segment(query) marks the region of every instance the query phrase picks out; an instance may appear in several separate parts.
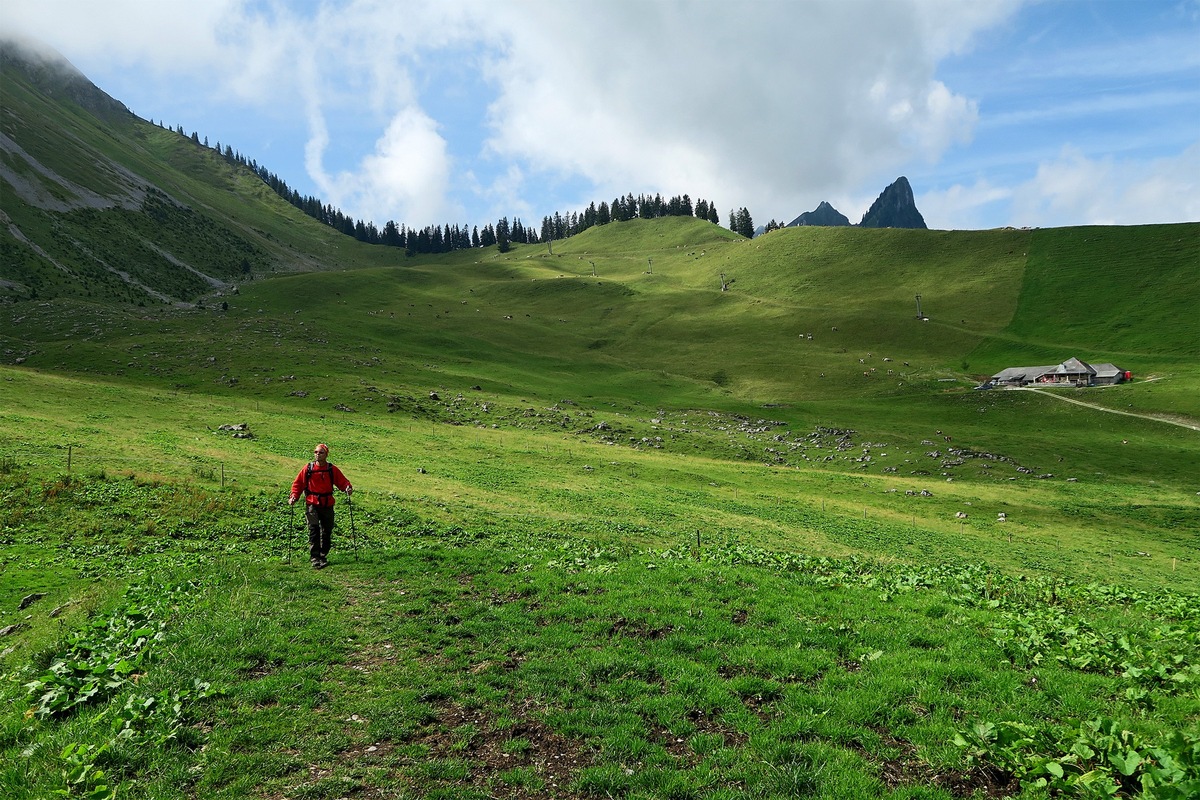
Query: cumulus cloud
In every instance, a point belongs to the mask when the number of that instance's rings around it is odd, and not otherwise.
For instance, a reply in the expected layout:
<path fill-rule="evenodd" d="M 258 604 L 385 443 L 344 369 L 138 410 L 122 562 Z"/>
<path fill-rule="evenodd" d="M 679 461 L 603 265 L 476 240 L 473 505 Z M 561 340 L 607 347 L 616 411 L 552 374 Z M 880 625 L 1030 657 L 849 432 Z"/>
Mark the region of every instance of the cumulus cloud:
<path fill-rule="evenodd" d="M 504 31 L 511 44 L 488 68 L 500 94 L 491 109 L 493 151 L 528 163 L 531 170 L 582 173 L 609 195 L 642 188 L 698 194 L 731 206 L 752 199 L 782 211 L 804 209 L 844 187 L 884 175 L 912 156 L 935 160 L 948 146 L 968 140 L 978 115 L 974 104 L 934 79 L 934 51 L 951 46 L 926 47 L 921 35 L 931 24 L 920 2 L 829 3 L 764 2 L 749 6 L 702 3 L 676 5 L 623 2 L 600 6 L 524 4 L 538 7 L 540 25 L 516 25 Z M 958 4 L 941 4 L 938 20 L 946 31 L 980 24 L 981 15 Z"/>
<path fill-rule="evenodd" d="M 69 21 L 54 30 L 59 46 L 161 74 L 208 75 L 208 91 L 248 106 L 290 104 L 303 109 L 306 171 L 329 201 L 363 216 L 430 219 L 456 205 L 447 198 L 448 152 L 421 94 L 436 77 L 438 55 L 458 49 L 471 52 L 494 94 L 488 101 L 491 134 L 476 154 L 502 166 L 483 185 L 520 176 L 527 181 L 584 179 L 578 203 L 632 191 L 691 192 L 731 207 L 754 202 L 789 212 L 880 174 L 912 156 L 935 160 L 948 147 L 969 137 L 977 115 L 972 103 L 932 77 L 938 54 L 962 45 L 972 31 L 1004 15 L 1012 0 L 967 4 L 930 0 L 862 0 L 853 3 L 771 0 L 740 6 L 709 2 L 572 4 L 525 0 L 499 8 L 476 0 L 432 4 L 356 0 L 341 4 L 258 4 L 235 0 L 145 3 L 117 0 L 98 9 L 86 0 L 65 0 L 50 11 L 38 0 L 8 2 L 5 23 L 51 29 L 52 19 Z M 363 148 L 342 131 L 373 130 L 374 147 Z M 401 158 L 396 144 L 417 148 L 415 158 Z"/>
<path fill-rule="evenodd" d="M 270 128 L 252 154 L 291 184 L 359 218 L 423 226 L 469 215 L 475 223 L 519 213 L 526 221 L 630 192 L 686 193 L 715 202 L 721 214 L 746 204 L 758 219 L 789 219 L 827 199 L 855 221 L 885 185 L 907 171 L 929 224 L 936 227 L 973 227 L 1008 211 L 1014 224 L 1092 221 L 1163 207 L 1169 191 L 1180 191 L 1195 152 L 1159 162 L 1089 158 L 1070 150 L 1047 160 L 1062 141 L 1020 142 L 1004 177 L 971 169 L 945 170 L 961 183 L 927 188 L 911 170 L 937 173 L 948 156 L 960 155 L 1001 124 L 1018 143 L 1030 125 L 1061 118 L 1063 103 L 1036 105 L 1059 110 L 1052 116 L 1015 102 L 983 116 L 978 97 L 938 72 L 945 59 L 967 56 L 990 34 L 1013 25 L 1029 0 L 763 0 L 741 5 L 702 0 L 613 0 L 603 3 L 514 0 L 501 6 L 484 0 L 209 0 L 110 0 L 10 0 L 0 5 L 0 25 L 45 39 L 72 58 L 92 78 L 97 70 L 117 84 L 101 86 L 135 110 L 229 139 L 211 122 L 238 113 L 237 136 Z M 1077 98 L 1073 118 L 1123 112 L 1133 102 L 1189 103 L 1185 88 Z M 1059 72 L 1105 63 L 1102 48 L 1054 55 Z M 1161 55 L 1138 68 L 1152 80 L 1180 58 Z M 1037 65 L 1027 64 L 1016 72 L 1030 83 L 1039 78 Z M 1043 158 L 1035 178 L 1028 152 Z M 1191 201 L 1178 194 L 1173 209 L 1187 209 Z"/>
<path fill-rule="evenodd" d="M 986 179 L 980 178 L 970 185 L 956 184 L 946 189 L 923 192 L 918 195 L 917 203 L 929 227 L 946 230 L 977 229 L 989 226 L 985 220 L 991 216 L 991 210 L 1010 201 L 1013 195 L 1013 189 L 996 185 Z"/>
<path fill-rule="evenodd" d="M 1174 221 L 1179 222 L 1200 220 L 1200 144 L 1200 140 L 1177 156 L 1146 162 L 1108 158 L 1090 159 L 1075 147 L 1065 147 L 1058 158 L 1040 164 L 1035 177 L 1015 189 L 1012 210 L 1013 224 L 1048 227 L 1083 224 L 1139 224 Z"/>
<path fill-rule="evenodd" d="M 445 141 L 438 132 L 436 123 L 416 107 L 403 110 L 394 117 L 383 135 L 377 142 L 375 151 L 364 159 L 360 171 L 340 174 L 338 182 L 342 184 L 338 193 L 353 207 L 376 209 L 392 209 L 395 213 L 388 217 L 400 222 L 427 214 L 438 220 L 457 218 L 462 211 L 444 200 L 434 206 L 432 199 L 447 198 L 450 170 Z M 381 225 L 386 218 L 376 217 Z"/>

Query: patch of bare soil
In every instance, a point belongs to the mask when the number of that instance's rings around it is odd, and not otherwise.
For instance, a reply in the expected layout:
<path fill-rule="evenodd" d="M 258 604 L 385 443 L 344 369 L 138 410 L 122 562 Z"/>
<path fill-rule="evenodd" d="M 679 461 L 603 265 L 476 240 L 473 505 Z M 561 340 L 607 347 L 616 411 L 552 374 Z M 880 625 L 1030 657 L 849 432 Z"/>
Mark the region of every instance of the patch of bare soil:
<path fill-rule="evenodd" d="M 530 713 L 527 703 L 516 723 L 501 726 L 483 711 L 448 705 L 438 709 L 438 719 L 409 742 L 427 746 L 430 758 L 463 759 L 472 765 L 466 782 L 499 800 L 547 800 L 572 796 L 567 791 L 582 769 L 593 764 L 592 752 L 580 742 L 556 733 Z M 496 778 L 501 774 L 520 767 L 538 776 L 540 786 L 506 782 Z"/>
<path fill-rule="evenodd" d="M 669 625 L 661 626 L 652 626 L 643 621 L 631 621 L 622 616 L 618 616 L 614 621 L 608 632 L 610 637 L 620 635 L 635 638 L 654 640 L 661 639 L 668 635 L 674 630 L 674 626 Z"/>
<path fill-rule="evenodd" d="M 735 748 L 744 746 L 749 741 L 749 735 L 726 722 L 721 715 L 715 715 L 696 709 L 692 709 L 686 714 L 686 718 L 693 724 L 698 734 L 717 735 L 723 737 L 726 747 Z"/>
<path fill-rule="evenodd" d="M 899 755 L 885 760 L 879 766 L 881 779 L 890 790 L 905 786 L 938 786 L 957 798 L 969 798 L 981 795 L 987 798 L 1005 798 L 1017 792 L 1020 786 L 1011 774 L 994 767 L 974 767 L 969 770 L 938 769 L 920 759 L 912 742 L 894 737 L 887 729 L 875 728 L 883 744 L 890 749 L 899 750 Z M 870 761 L 878 761 L 857 742 L 849 745 Z"/>

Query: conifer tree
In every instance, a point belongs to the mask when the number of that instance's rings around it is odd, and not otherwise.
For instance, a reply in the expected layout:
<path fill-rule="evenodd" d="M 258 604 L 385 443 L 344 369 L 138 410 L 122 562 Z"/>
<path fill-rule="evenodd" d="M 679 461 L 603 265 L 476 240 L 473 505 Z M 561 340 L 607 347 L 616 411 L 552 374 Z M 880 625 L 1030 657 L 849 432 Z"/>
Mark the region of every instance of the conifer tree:
<path fill-rule="evenodd" d="M 743 207 L 736 214 L 735 224 L 732 229 L 747 238 L 753 238 L 754 234 L 754 230 L 753 221 L 747 208 Z"/>
<path fill-rule="evenodd" d="M 499 252 L 504 253 L 510 251 L 510 227 L 507 218 L 503 217 L 497 222 L 495 235 Z"/>

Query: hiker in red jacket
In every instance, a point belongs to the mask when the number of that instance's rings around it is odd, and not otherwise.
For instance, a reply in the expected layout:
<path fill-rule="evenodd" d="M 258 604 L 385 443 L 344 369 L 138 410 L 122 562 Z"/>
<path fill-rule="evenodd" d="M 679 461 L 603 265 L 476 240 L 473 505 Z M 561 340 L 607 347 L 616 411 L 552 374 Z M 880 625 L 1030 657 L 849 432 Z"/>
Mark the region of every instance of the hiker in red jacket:
<path fill-rule="evenodd" d="M 328 565 L 326 558 L 331 545 L 331 535 L 334 524 L 334 488 L 344 491 L 348 499 L 354 489 L 337 466 L 328 462 L 328 445 L 318 443 L 314 449 L 314 461 L 307 464 L 301 469 L 292 485 L 288 503 L 292 506 L 303 492 L 306 497 L 306 517 L 309 533 L 311 563 L 314 569 L 321 569 Z"/>

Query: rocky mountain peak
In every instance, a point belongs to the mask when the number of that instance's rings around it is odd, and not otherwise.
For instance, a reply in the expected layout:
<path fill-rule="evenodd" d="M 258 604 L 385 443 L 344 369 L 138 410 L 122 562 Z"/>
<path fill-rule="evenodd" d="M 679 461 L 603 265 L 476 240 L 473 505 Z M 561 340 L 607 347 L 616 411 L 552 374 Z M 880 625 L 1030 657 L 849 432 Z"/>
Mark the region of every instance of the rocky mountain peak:
<path fill-rule="evenodd" d="M 916 207 L 913 191 L 906 177 L 901 176 L 881 193 L 864 216 L 858 227 L 879 228 L 911 228 L 926 229 L 927 225 Z M 786 226 L 851 226 L 849 220 L 826 201 L 822 201 L 813 211 L 803 213 Z"/>
<path fill-rule="evenodd" d="M 787 227 L 798 226 L 850 226 L 849 220 L 826 201 L 822 201 L 814 211 L 805 212 L 789 223 Z"/>
<path fill-rule="evenodd" d="M 926 229 L 927 225 L 916 207 L 913 192 L 906 177 L 901 176 L 884 190 L 870 207 L 858 227 L 879 228 L 899 228 Z"/>

